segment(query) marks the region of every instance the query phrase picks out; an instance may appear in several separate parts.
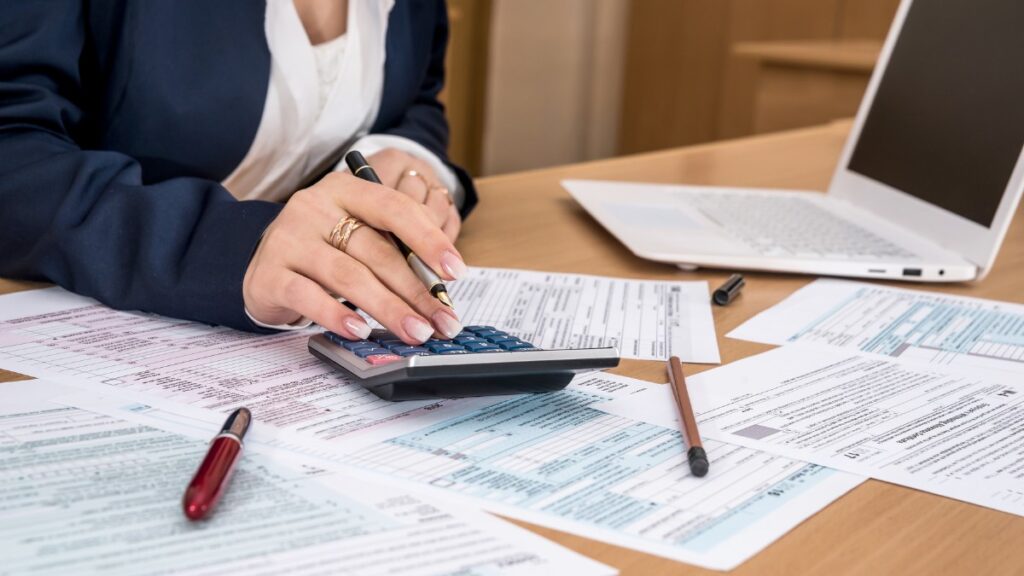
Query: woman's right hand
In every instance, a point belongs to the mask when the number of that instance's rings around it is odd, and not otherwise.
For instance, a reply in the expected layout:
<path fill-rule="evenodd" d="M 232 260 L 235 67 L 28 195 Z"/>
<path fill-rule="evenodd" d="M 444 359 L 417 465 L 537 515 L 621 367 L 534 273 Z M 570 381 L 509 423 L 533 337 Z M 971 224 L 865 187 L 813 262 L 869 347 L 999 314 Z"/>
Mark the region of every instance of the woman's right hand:
<path fill-rule="evenodd" d="M 451 339 L 462 329 L 457 315 L 431 295 L 411 269 L 396 247 L 377 230 L 389 231 L 399 238 L 444 280 L 453 280 L 466 273 L 466 266 L 456 248 L 428 213 L 428 208 L 400 192 L 356 178 L 346 173 L 333 172 L 312 187 L 296 192 L 266 230 L 243 278 L 243 296 L 246 309 L 255 320 L 272 325 L 291 323 L 305 316 L 323 327 L 348 339 L 364 339 L 371 329 L 359 315 L 335 299 L 334 294 L 353 303 L 409 344 L 420 344 L 436 333 Z M 337 222 L 351 215 L 366 224 L 352 233 L 345 253 L 331 246 L 328 239 Z"/>

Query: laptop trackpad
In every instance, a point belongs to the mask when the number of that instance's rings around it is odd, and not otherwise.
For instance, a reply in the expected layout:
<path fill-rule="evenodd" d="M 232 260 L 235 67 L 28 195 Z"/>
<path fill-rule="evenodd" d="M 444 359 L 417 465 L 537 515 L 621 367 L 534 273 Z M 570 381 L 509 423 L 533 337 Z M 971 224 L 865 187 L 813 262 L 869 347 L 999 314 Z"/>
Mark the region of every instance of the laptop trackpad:
<path fill-rule="evenodd" d="M 605 217 L 616 221 L 616 228 L 624 232 L 622 240 L 638 253 L 647 254 L 675 254 L 681 257 L 717 255 L 750 255 L 750 248 L 724 234 L 721 228 L 697 210 L 677 204 L 633 204 L 612 202 L 601 206 Z"/>
<path fill-rule="evenodd" d="M 677 206 L 663 205 L 664 206 L 609 203 L 606 207 L 608 213 L 620 223 L 626 226 L 663 230 L 698 230 L 708 228 L 709 224 L 703 221 L 700 215 L 688 210 L 681 209 Z"/>

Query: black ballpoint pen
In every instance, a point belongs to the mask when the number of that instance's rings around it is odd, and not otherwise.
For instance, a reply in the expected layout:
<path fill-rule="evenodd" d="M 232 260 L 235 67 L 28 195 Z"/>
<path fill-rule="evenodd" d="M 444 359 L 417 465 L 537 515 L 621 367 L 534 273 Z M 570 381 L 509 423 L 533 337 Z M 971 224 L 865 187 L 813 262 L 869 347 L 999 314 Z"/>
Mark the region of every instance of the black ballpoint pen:
<path fill-rule="evenodd" d="M 381 232 L 391 239 L 395 244 L 415 274 L 429 290 L 432 295 L 448 307 L 454 309 L 453 303 L 440 277 L 428 266 L 407 246 L 399 239 L 389 232 Z M 376 173 L 359 151 L 351 150 L 345 156 L 345 161 L 354 176 L 373 183 L 382 184 Z"/>

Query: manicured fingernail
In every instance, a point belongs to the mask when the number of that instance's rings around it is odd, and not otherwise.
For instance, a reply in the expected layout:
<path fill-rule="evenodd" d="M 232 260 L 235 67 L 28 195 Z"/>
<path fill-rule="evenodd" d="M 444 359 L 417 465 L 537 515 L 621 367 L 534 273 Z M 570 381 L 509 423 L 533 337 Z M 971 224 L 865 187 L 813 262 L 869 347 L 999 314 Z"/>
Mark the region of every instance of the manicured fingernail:
<path fill-rule="evenodd" d="M 462 330 L 462 325 L 453 315 L 443 310 L 439 310 L 432 315 L 433 321 L 439 332 L 448 338 L 451 339 L 458 335 Z"/>
<path fill-rule="evenodd" d="M 367 339 L 371 332 L 371 329 L 365 321 L 358 317 L 348 317 L 343 320 L 343 323 L 351 334 L 360 339 Z"/>
<path fill-rule="evenodd" d="M 433 335 L 434 329 L 424 321 L 414 316 L 407 316 L 402 322 L 403 328 L 410 337 L 421 343 L 426 341 Z"/>
<path fill-rule="evenodd" d="M 443 270 L 454 279 L 457 279 L 464 276 L 467 272 L 467 268 L 465 264 L 459 256 L 452 252 L 448 251 L 441 256 L 440 263 Z"/>

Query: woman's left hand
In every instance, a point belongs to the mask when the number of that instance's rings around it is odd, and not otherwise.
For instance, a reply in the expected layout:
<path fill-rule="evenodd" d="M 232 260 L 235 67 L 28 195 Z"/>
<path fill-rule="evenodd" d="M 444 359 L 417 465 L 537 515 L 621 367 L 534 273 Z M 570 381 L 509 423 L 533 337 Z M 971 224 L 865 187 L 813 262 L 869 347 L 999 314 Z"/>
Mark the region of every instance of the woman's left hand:
<path fill-rule="evenodd" d="M 370 156 L 367 160 L 379 177 L 384 185 L 399 191 L 428 207 L 433 220 L 453 242 L 457 237 L 461 228 L 461 218 L 457 208 L 451 200 L 450 193 L 427 163 L 411 155 L 393 148 L 388 148 Z"/>

